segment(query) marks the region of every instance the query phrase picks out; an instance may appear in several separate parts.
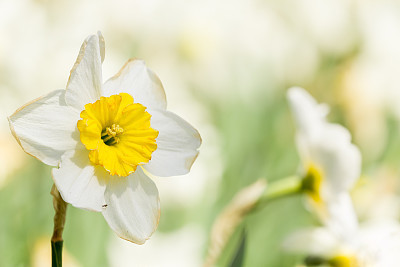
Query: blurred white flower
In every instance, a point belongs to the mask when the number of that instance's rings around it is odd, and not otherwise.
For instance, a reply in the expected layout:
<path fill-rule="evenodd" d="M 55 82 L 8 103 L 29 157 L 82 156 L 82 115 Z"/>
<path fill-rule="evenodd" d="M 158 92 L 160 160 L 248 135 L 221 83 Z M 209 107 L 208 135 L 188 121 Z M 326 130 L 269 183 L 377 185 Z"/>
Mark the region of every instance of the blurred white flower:
<path fill-rule="evenodd" d="M 296 141 L 304 172 L 303 185 L 303 190 L 307 193 L 309 201 L 314 210 L 318 215 L 323 223 L 338 233 L 343 233 L 345 229 L 353 229 L 357 226 L 357 221 L 352 208 L 351 201 L 348 191 L 352 188 L 355 182 L 360 177 L 361 163 L 361 156 L 359 150 L 351 142 L 351 136 L 347 129 L 337 124 L 330 123 L 325 120 L 329 109 L 325 104 L 319 104 L 302 88 L 295 87 L 288 90 L 288 98 L 295 120 L 297 128 Z M 331 216 L 337 218 L 336 220 L 330 220 Z"/>
<path fill-rule="evenodd" d="M 352 22 L 353 16 L 353 8 L 354 4 L 352 1 L 340 0 L 328 0 L 323 2 L 316 0 L 302 0 L 292 3 L 291 7 L 285 9 L 296 23 L 296 26 L 302 30 L 312 43 L 316 44 L 323 52 L 333 54 L 339 55 L 344 53 L 353 47 L 356 40 L 356 35 L 354 34 L 356 28 Z M 335 41 L 340 39 L 340 42 Z"/>
<path fill-rule="evenodd" d="M 291 234 L 284 240 L 283 245 L 284 249 L 291 252 L 305 254 L 305 262 L 306 266 L 321 266 L 344 267 L 359 267 L 359 260 L 356 253 L 357 246 L 355 237 L 358 231 L 357 219 L 351 201 L 336 204 L 337 209 L 335 214 L 325 219 L 325 226 L 305 229 L 300 230 Z M 347 220 L 343 220 L 343 216 L 349 216 L 354 222 L 350 225 Z"/>
<path fill-rule="evenodd" d="M 148 175 L 167 176 L 187 174 L 197 156 L 201 141 L 199 133 L 189 124 L 178 116 L 166 110 L 165 92 L 158 77 L 139 60 L 129 60 L 117 74 L 103 84 L 101 65 L 104 59 L 104 41 L 101 33 L 88 37 L 82 45 L 65 90 L 57 90 L 22 107 L 9 117 L 10 127 L 15 137 L 25 152 L 52 166 L 59 166 L 52 171 L 54 181 L 64 200 L 79 208 L 101 212 L 109 225 L 120 237 L 139 244 L 144 243 L 156 229 L 160 217 L 158 190 Z"/>
<path fill-rule="evenodd" d="M 356 211 L 360 220 L 372 220 L 376 221 L 387 220 L 398 220 L 400 217 L 400 197 L 398 194 L 398 190 L 400 187 L 400 183 L 398 175 L 397 168 L 392 167 L 387 164 L 382 164 L 374 170 L 369 170 L 369 175 L 362 178 L 361 182 L 352 193 L 352 197 Z"/>
<path fill-rule="evenodd" d="M 344 92 L 347 103 L 347 115 L 352 121 L 355 137 L 363 149 L 368 160 L 377 160 L 385 150 L 388 140 L 388 128 L 386 127 L 388 111 L 399 118 L 400 112 L 398 101 L 400 97 L 398 67 L 400 63 L 400 52 L 398 48 L 400 44 L 400 26 L 399 7 L 397 1 L 382 1 L 367 0 L 354 2 L 354 19 L 357 24 L 360 43 L 359 49 L 346 68 L 344 84 L 340 86 Z"/>
<path fill-rule="evenodd" d="M 399 7 L 396 1 L 370 1 L 359 2 L 356 11 L 356 16 L 360 29 L 360 35 L 363 44 L 350 70 L 354 84 L 352 89 L 362 95 L 367 95 L 380 109 L 387 110 L 391 110 L 400 116 L 400 111 L 398 101 L 400 97 L 398 67 L 400 63 L 400 53 L 398 48 L 400 44 L 400 19 L 398 15 Z"/>
<path fill-rule="evenodd" d="M 348 267 L 397 267 L 400 260 L 400 255 L 398 252 L 400 248 L 400 225 L 396 222 L 377 223 L 371 222 L 362 226 L 349 234 L 348 231 L 346 238 L 333 232 L 328 227 L 323 227 L 300 230 L 287 237 L 283 244 L 284 249 L 295 253 L 299 253 L 307 255 L 305 262 L 311 263 L 312 262 L 321 264 L 317 266 Z"/>
<path fill-rule="evenodd" d="M 283 242 L 283 248 L 288 251 L 296 253 L 300 253 L 306 256 L 304 263 L 308 266 L 352 267 L 396 267 L 400 261 L 400 255 L 398 252 L 400 248 L 400 225 L 396 220 L 380 218 L 371 220 L 360 225 L 350 225 L 341 217 L 348 216 L 356 219 L 356 215 L 351 201 L 347 203 L 342 203 L 335 214 L 329 218 L 324 227 L 317 227 L 300 230 L 289 235 Z M 341 228 L 336 226 L 341 224 Z M 343 211 L 341 215 L 339 211 Z"/>

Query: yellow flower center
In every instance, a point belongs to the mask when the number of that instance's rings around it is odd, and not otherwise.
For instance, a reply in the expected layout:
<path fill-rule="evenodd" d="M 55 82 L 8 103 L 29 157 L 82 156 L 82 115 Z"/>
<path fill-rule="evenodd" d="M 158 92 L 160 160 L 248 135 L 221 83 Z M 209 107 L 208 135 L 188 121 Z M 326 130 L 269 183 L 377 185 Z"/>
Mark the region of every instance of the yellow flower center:
<path fill-rule="evenodd" d="M 306 267 L 307 266 L 314 266 L 339 267 L 359 267 L 361 266 L 358 261 L 356 257 L 356 256 L 349 254 L 339 254 L 331 258 L 328 258 L 316 256 L 310 256 L 306 257 L 304 262 Z"/>
<path fill-rule="evenodd" d="M 356 257 L 351 255 L 338 255 L 329 260 L 328 261 L 329 265 L 333 267 L 359 267 Z"/>
<path fill-rule="evenodd" d="M 322 184 L 323 176 L 322 171 L 316 166 L 313 164 L 309 164 L 306 175 L 303 177 L 302 186 L 303 191 L 307 193 L 315 202 L 320 203 L 321 203 L 322 200 L 320 194 L 321 182 Z"/>
<path fill-rule="evenodd" d="M 151 116 L 143 105 L 134 102 L 133 98 L 129 94 L 123 93 L 107 97 L 102 97 L 96 102 L 85 105 L 85 109 L 80 114 L 81 120 L 78 121 L 77 126 L 80 133 L 80 140 L 90 152 L 88 157 L 93 164 L 102 166 L 112 175 L 127 176 L 135 171 L 138 166 L 149 162 L 152 154 L 157 149 L 156 139 L 158 135 L 158 131 L 151 128 L 150 123 Z"/>
<path fill-rule="evenodd" d="M 102 130 L 101 137 L 101 138 L 106 145 L 113 145 L 118 144 L 120 139 L 117 136 L 123 133 L 123 128 L 122 128 L 118 125 L 114 124 L 110 127 L 108 127 Z"/>

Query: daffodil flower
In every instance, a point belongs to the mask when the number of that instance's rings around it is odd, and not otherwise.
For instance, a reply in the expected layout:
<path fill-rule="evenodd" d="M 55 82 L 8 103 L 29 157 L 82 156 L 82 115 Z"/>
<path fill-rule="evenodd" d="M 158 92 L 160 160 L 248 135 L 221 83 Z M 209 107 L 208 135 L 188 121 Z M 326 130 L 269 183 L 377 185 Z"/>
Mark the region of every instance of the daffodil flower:
<path fill-rule="evenodd" d="M 102 35 L 98 33 L 87 38 L 82 45 L 76 61 L 73 67 L 65 90 L 56 90 L 22 107 L 9 117 L 10 127 L 14 136 L 25 152 L 33 156 L 46 164 L 57 167 L 52 170 L 53 179 L 63 199 L 76 207 L 102 213 L 106 221 L 116 234 L 122 238 L 138 244 L 143 244 L 157 228 L 160 214 L 159 193 L 150 176 L 172 176 L 187 174 L 197 156 L 201 140 L 199 133 L 187 122 L 175 114 L 166 110 L 166 96 L 159 78 L 140 60 L 129 60 L 115 76 L 103 83 L 102 78 L 102 63 L 104 59 L 105 47 Z"/>
<path fill-rule="evenodd" d="M 355 229 L 351 232 L 345 232 L 341 236 L 328 227 L 321 227 L 305 229 L 300 230 L 289 235 L 285 240 L 283 244 L 283 248 L 288 251 L 308 255 L 305 259 L 306 266 L 352 267 L 397 267 L 400 261 L 400 255 L 398 252 L 400 249 L 400 225 L 396 221 L 374 222 L 370 221 L 363 224 Z"/>
<path fill-rule="evenodd" d="M 326 119 L 329 109 L 326 105 L 317 103 L 303 88 L 294 87 L 289 90 L 287 95 L 295 120 L 297 128 L 296 142 L 302 163 L 303 169 L 303 191 L 307 193 L 310 205 L 319 216 L 324 224 L 336 223 L 330 227 L 339 233 L 343 233 L 343 225 L 347 225 L 344 229 L 353 229 L 357 226 L 357 221 L 352 210 L 351 200 L 348 192 L 353 186 L 360 175 L 361 167 L 361 156 L 357 147 L 351 143 L 351 136 L 348 130 L 337 124 L 329 123 Z M 330 217 L 336 217 L 340 220 L 329 220 Z"/>
<path fill-rule="evenodd" d="M 358 267 L 360 262 L 357 252 L 356 238 L 358 234 L 358 222 L 349 223 L 342 218 L 348 216 L 353 220 L 357 220 L 357 218 L 351 201 L 349 202 L 340 202 L 335 204 L 337 210 L 334 215 L 325 219 L 325 226 L 319 227 L 308 228 L 296 231 L 288 236 L 283 243 L 283 248 L 288 251 L 308 255 L 305 260 L 306 266 L 320 266 L 343 267 Z"/>

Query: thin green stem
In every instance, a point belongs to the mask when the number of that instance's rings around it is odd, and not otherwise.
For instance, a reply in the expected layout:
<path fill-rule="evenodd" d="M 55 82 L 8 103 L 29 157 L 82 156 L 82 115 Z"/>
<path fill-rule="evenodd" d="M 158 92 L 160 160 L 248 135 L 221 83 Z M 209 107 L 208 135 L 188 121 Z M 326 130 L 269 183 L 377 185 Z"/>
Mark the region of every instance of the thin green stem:
<path fill-rule="evenodd" d="M 55 185 L 54 184 L 51 191 L 51 195 L 53 196 L 53 206 L 55 211 L 54 220 L 54 224 L 53 235 L 51 239 L 52 259 L 52 267 L 62 267 L 62 255 L 63 241 L 62 236 L 64 228 L 66 216 L 67 203 L 63 200 L 60 194 Z"/>
<path fill-rule="evenodd" d="M 63 242 L 62 240 L 60 241 L 51 241 L 52 259 L 52 267 L 62 267 L 62 254 Z"/>
<path fill-rule="evenodd" d="M 264 193 L 259 199 L 257 204 L 253 210 L 254 211 L 259 209 L 263 207 L 266 203 L 270 203 L 271 201 L 290 196 L 298 194 L 302 192 L 302 179 L 297 176 L 289 176 L 270 183 Z"/>

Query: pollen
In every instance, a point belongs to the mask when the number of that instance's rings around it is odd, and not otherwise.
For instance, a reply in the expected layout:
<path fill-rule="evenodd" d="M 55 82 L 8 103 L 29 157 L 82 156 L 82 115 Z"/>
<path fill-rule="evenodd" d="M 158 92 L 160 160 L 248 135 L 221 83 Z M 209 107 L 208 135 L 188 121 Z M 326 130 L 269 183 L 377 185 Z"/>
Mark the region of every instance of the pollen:
<path fill-rule="evenodd" d="M 302 184 L 302 190 L 310 196 L 315 202 L 320 203 L 321 201 L 320 190 L 323 177 L 322 171 L 314 164 L 309 164 L 308 167 L 306 175 L 303 177 Z"/>
<path fill-rule="evenodd" d="M 121 135 L 123 132 L 123 128 L 116 124 L 112 124 L 112 126 L 111 127 L 107 127 L 101 131 L 101 138 L 106 145 L 111 146 L 119 143 L 120 141 L 118 135 Z"/>
<path fill-rule="evenodd" d="M 85 109 L 80 114 L 81 120 L 78 121 L 77 126 L 80 133 L 80 140 L 89 152 L 89 159 L 93 165 L 100 165 L 112 175 L 116 175 L 124 177 L 134 172 L 138 166 L 148 163 L 150 161 L 152 154 L 157 148 L 156 138 L 158 137 L 158 131 L 152 128 L 150 123 L 151 119 L 151 115 L 146 111 L 146 107 L 139 103 L 134 103 L 134 99 L 128 94 L 123 93 L 107 97 L 102 97 L 96 102 L 85 105 Z"/>
<path fill-rule="evenodd" d="M 334 267 L 358 267 L 361 265 L 358 265 L 356 257 L 351 255 L 338 255 L 329 260 L 328 259 L 329 266 Z"/>

